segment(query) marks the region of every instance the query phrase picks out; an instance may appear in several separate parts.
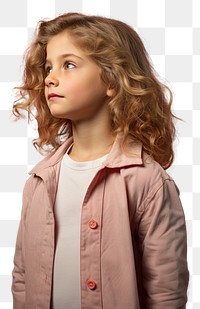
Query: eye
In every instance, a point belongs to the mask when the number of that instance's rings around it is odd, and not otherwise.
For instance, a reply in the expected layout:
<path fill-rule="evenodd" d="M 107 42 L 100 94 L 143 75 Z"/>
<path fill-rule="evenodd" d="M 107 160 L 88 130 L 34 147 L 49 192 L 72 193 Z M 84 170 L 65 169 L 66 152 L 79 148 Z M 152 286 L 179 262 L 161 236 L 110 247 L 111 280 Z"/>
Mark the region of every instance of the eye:
<path fill-rule="evenodd" d="M 51 73 L 52 69 L 52 67 L 51 66 L 47 66 L 46 68 L 45 66 L 45 74 L 47 75 Z"/>
<path fill-rule="evenodd" d="M 64 65 L 65 68 L 68 69 L 74 69 L 76 67 L 73 63 L 69 62 L 66 62 Z"/>

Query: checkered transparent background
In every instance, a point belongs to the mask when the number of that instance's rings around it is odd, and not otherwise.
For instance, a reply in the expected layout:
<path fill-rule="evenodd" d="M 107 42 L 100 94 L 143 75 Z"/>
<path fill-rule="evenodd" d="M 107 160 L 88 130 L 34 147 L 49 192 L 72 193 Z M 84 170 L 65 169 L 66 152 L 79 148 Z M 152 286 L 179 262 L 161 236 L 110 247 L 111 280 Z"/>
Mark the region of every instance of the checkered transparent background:
<path fill-rule="evenodd" d="M 200 120 L 200 0 L 125 0 L 121 1 L 111 0 L 55 0 L 22 0 L 18 1 L 8 0 L 0 2 L 0 135 L 0 268 L 0 309 L 12 309 L 12 296 L 10 290 L 15 240 L 21 212 L 21 195 L 28 171 L 42 158 L 36 152 L 32 145 L 31 141 L 37 134 L 34 125 L 28 126 L 25 120 L 15 123 L 11 116 L 11 111 L 13 100 L 12 88 L 20 82 L 22 71 L 22 56 L 37 23 L 42 18 L 51 18 L 58 14 L 71 11 L 102 15 L 123 20 L 135 28 L 143 40 L 158 73 L 172 88 L 174 93 L 174 103 L 173 107 L 175 114 L 184 120 L 177 122 L 177 139 L 174 145 L 176 153 L 174 165 L 168 171 L 175 180 L 181 192 L 181 197 L 185 213 L 188 233 L 188 258 L 190 273 L 189 299 L 187 308 L 200 308 L 200 188 L 200 128 L 199 124 Z"/>

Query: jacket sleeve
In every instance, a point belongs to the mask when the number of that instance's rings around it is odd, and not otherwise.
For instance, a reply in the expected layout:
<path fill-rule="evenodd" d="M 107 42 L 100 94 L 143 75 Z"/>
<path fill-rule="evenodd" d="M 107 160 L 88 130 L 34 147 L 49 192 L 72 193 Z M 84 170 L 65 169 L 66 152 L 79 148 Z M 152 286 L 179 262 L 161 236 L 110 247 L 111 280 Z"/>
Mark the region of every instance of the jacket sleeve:
<path fill-rule="evenodd" d="M 22 252 L 22 222 L 20 222 L 20 226 L 19 226 L 16 244 L 14 260 L 14 268 L 12 273 L 13 277 L 12 285 L 13 301 L 13 309 L 21 309 L 25 308 L 25 277 L 24 258 Z"/>
<path fill-rule="evenodd" d="M 27 188 L 29 184 L 29 181 L 27 181 L 23 193 L 23 204 L 22 209 L 21 218 L 18 230 L 16 243 L 14 259 L 14 268 L 12 273 L 13 281 L 12 279 L 12 283 L 13 305 L 13 309 L 21 309 L 25 308 L 25 269 L 24 252 L 23 239 L 25 232 L 25 222 L 27 207 L 28 205 Z"/>
<path fill-rule="evenodd" d="M 139 226 L 139 234 L 140 248 L 142 263 L 142 282 L 146 295 L 146 308 L 151 309 L 184 309 L 187 301 L 187 291 L 189 276 L 187 264 L 187 245 L 185 219 L 177 188 L 172 179 L 167 179 L 161 187 L 150 197 L 146 200 Z"/>

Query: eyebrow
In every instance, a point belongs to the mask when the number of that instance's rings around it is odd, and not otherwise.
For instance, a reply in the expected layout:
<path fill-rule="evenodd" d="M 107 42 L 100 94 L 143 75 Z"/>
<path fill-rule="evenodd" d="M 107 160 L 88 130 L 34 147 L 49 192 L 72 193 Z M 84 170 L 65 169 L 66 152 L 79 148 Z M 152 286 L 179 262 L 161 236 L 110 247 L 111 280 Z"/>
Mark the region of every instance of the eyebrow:
<path fill-rule="evenodd" d="M 64 58 L 71 57 L 79 58 L 78 59 L 83 61 L 83 58 L 80 57 L 72 53 L 67 53 L 69 54 L 63 54 L 58 57 L 62 59 Z M 46 59 L 45 63 L 49 63 L 52 62 L 48 59 Z"/>

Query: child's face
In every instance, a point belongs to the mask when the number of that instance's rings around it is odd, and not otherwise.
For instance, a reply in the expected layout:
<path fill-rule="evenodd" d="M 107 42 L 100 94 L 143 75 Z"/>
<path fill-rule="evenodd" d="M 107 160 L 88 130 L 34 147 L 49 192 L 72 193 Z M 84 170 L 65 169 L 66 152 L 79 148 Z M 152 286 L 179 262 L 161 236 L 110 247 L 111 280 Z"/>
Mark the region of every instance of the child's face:
<path fill-rule="evenodd" d="M 97 64 L 90 59 L 82 50 L 75 46 L 67 33 L 63 32 L 50 39 L 47 45 L 47 55 L 45 68 L 47 76 L 45 80 L 45 95 L 47 103 L 52 115 L 58 118 L 64 118 L 72 120 L 79 120 L 91 118 L 105 106 L 107 93 L 108 91 L 106 86 L 101 79 L 100 74 L 101 71 Z"/>

